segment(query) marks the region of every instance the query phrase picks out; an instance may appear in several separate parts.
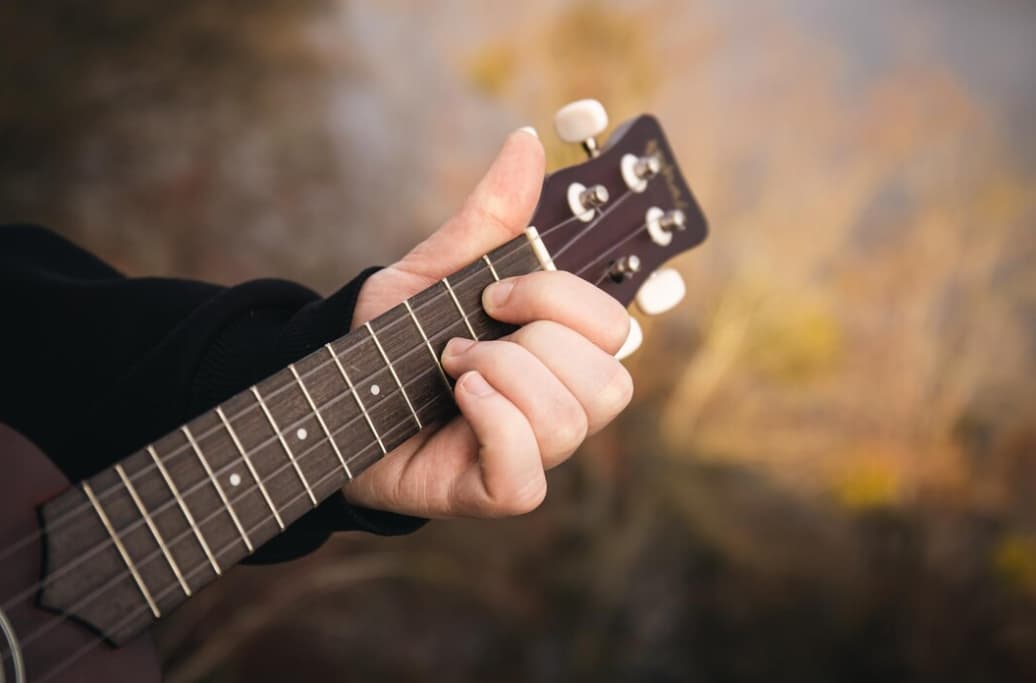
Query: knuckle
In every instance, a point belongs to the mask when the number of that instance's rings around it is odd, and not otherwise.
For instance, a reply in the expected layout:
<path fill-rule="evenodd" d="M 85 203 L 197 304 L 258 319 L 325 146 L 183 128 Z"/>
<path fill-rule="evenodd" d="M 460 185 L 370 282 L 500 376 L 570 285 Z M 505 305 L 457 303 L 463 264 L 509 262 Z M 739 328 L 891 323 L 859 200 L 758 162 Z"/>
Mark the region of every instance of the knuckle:
<path fill-rule="evenodd" d="M 514 339 L 502 339 L 492 343 L 494 347 L 501 356 L 500 361 L 506 363 L 517 363 L 529 353 L 524 346 Z"/>
<path fill-rule="evenodd" d="M 521 355 L 525 353 L 524 348 L 513 339 L 499 339 L 478 342 L 475 347 L 478 353 L 478 365 L 487 371 L 494 366 L 506 367 L 518 361 Z"/>
<path fill-rule="evenodd" d="M 559 324 L 551 320 L 539 319 L 526 324 L 517 330 L 512 336 L 513 341 L 525 346 L 534 339 L 545 340 L 548 336 L 556 334 L 557 328 L 561 327 Z"/>
<path fill-rule="evenodd" d="M 553 434 L 552 440 L 555 446 L 554 450 L 566 453 L 574 451 L 583 442 L 587 435 L 589 427 L 587 416 L 581 405 L 573 399 L 565 402 L 556 409 L 552 423 L 549 428 Z"/>
<path fill-rule="evenodd" d="M 603 412 L 610 418 L 615 416 L 628 406 L 633 397 L 634 387 L 632 377 L 629 372 L 620 362 L 612 360 L 612 370 L 606 383 L 598 395 L 599 404 Z"/>

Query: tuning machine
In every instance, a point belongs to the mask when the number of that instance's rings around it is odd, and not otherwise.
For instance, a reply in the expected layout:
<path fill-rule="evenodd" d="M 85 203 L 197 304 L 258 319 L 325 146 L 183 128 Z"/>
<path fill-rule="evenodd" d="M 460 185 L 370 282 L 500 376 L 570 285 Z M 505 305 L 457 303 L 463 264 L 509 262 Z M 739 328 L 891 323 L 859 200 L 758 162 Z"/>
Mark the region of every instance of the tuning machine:
<path fill-rule="evenodd" d="M 618 283 L 630 279 L 640 270 L 641 264 L 640 258 L 635 254 L 629 254 L 614 261 L 609 269 L 609 276 L 613 282 Z"/>
<path fill-rule="evenodd" d="M 607 188 L 603 185 L 598 184 L 587 187 L 580 183 L 574 182 L 568 188 L 567 197 L 570 209 L 574 215 L 584 222 L 588 222 L 594 218 L 595 211 L 609 201 L 609 194 Z"/>
<path fill-rule="evenodd" d="M 554 119 L 555 129 L 561 140 L 565 142 L 580 144 L 590 157 L 596 157 L 599 153 L 599 148 L 596 141 L 596 136 L 604 132 L 608 124 L 608 116 L 603 106 L 599 101 L 592 99 L 584 99 L 569 103 L 560 109 L 556 114 Z"/>
<path fill-rule="evenodd" d="M 645 221 L 648 233 L 653 241 L 660 246 L 668 246 L 672 240 L 672 233 L 676 230 L 684 230 L 686 226 L 686 215 L 681 209 L 674 209 L 666 212 L 657 207 L 652 207 L 645 213 Z"/>
<path fill-rule="evenodd" d="M 633 191 L 639 193 L 647 189 L 648 181 L 659 174 L 662 168 L 662 159 L 656 154 L 641 156 L 627 153 L 621 158 L 620 167 L 624 182 Z"/>

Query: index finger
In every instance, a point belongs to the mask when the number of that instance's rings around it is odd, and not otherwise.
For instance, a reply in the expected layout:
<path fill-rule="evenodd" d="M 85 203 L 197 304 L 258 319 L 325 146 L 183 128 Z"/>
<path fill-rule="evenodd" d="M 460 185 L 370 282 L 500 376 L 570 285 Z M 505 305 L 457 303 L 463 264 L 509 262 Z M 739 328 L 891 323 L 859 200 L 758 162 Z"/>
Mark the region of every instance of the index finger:
<path fill-rule="evenodd" d="M 630 319 L 628 312 L 617 300 L 595 286 L 573 274 L 562 271 L 539 271 L 529 274 L 505 279 L 490 285 L 483 291 L 482 302 L 484 308 L 494 319 L 518 325 L 522 325 L 538 320 L 551 320 L 574 330 L 610 354 L 614 354 L 623 344 L 629 331 Z"/>

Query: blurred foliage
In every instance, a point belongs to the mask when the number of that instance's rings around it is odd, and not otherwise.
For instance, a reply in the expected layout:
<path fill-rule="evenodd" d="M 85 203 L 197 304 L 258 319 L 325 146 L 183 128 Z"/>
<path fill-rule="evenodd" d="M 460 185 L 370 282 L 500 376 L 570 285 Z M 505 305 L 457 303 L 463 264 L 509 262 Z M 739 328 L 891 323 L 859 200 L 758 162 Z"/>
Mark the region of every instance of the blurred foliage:
<path fill-rule="evenodd" d="M 1027 3 L 827 3 L 816 0 L 767 0 L 747 6 L 708 0 L 529 1 L 517 4 L 266 0 L 248 4 L 0 4 L 5 59 L 0 74 L 0 203 L 6 216 L 47 222 L 135 273 L 167 273 L 229 282 L 270 275 L 295 278 L 328 291 L 362 266 L 391 259 L 457 208 L 508 129 L 533 122 L 543 135 L 552 167 L 580 161 L 583 154 L 549 136 L 552 111 L 566 100 L 593 95 L 606 103 L 614 125 L 645 109 L 659 115 L 713 227 L 708 243 L 674 262 L 688 281 L 688 300 L 667 316 L 643 321 L 647 343 L 629 362 L 638 386 L 632 408 L 552 477 L 549 501 L 532 516 L 500 522 L 437 522 L 405 540 L 342 536 L 303 561 L 270 568 L 240 568 L 182 609 L 157 632 L 170 681 L 391 680 L 1036 681 L 1036 405 L 1030 379 L 1036 369 L 1036 142 L 1030 132 L 1036 98 L 1031 82 L 1036 11 Z"/>
<path fill-rule="evenodd" d="M 996 549 L 994 559 L 995 566 L 1001 577 L 1014 587 L 1025 593 L 1033 594 L 1036 590 L 1036 541 L 1030 537 L 1014 534 L 1010 534 L 1002 538 Z"/>

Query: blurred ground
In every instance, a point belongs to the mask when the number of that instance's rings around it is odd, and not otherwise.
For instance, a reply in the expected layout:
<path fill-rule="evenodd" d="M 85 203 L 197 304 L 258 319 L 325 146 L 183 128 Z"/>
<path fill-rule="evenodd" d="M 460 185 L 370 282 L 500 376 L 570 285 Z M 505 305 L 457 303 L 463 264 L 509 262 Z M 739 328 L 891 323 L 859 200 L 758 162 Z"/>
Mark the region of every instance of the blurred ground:
<path fill-rule="evenodd" d="M 660 116 L 713 227 L 710 241 L 675 262 L 689 283 L 689 299 L 673 313 L 645 323 L 648 342 L 631 360 L 638 395 L 629 412 L 553 476 L 547 504 L 529 517 L 503 522 L 436 523 L 405 540 L 341 536 L 307 559 L 279 567 L 238 569 L 161 625 L 158 635 L 171 683 L 294 680 L 617 681 L 1036 681 L 1036 398 L 1029 380 L 1036 365 L 1036 158 L 1035 7 L 1023 0 L 839 3 L 787 0 L 731 5 L 714 0 L 485 3 L 322 0 L 162 4 L 109 0 L 102 3 L 0 4 L 0 215 L 54 226 L 134 274 L 173 274 L 227 282 L 277 274 L 329 291 L 363 266 L 392 259 L 456 208 L 508 130 L 532 122 L 544 133 L 554 167 L 581 158 L 548 137 L 553 109 L 571 98 L 593 96 L 605 101 L 615 122 L 646 109 Z"/>

